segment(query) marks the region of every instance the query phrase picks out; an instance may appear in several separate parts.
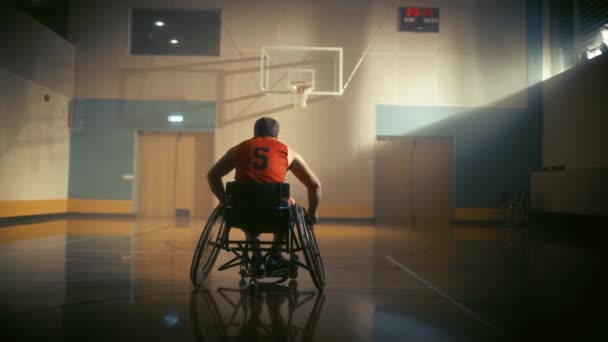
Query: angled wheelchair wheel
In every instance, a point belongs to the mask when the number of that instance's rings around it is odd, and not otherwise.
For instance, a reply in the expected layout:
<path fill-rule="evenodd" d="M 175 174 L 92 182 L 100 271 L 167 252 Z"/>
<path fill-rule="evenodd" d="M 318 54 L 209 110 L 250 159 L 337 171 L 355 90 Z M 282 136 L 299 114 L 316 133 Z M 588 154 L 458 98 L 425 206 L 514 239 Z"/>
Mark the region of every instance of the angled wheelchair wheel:
<path fill-rule="evenodd" d="M 190 276 L 191 281 L 194 286 L 199 286 L 205 281 L 212 269 L 221 248 L 225 228 L 224 219 L 224 207 L 220 205 L 215 208 L 207 222 L 202 232 L 194 253 L 191 265 Z"/>
<path fill-rule="evenodd" d="M 323 286 L 325 286 L 326 282 L 324 267 L 323 262 L 321 257 L 317 240 L 313 229 L 307 223 L 307 229 L 309 244 L 311 249 L 313 261 L 316 266 L 317 271 L 317 275 L 319 279 Z M 302 213 L 303 218 L 305 213 Z"/>
<path fill-rule="evenodd" d="M 304 208 L 298 206 L 294 207 L 295 213 L 295 220 L 298 236 L 307 266 L 308 266 L 311 278 L 315 286 L 318 290 L 322 290 L 325 285 L 325 276 L 323 264 L 320 254 L 317 242 L 311 227 L 306 223 L 305 219 Z"/>

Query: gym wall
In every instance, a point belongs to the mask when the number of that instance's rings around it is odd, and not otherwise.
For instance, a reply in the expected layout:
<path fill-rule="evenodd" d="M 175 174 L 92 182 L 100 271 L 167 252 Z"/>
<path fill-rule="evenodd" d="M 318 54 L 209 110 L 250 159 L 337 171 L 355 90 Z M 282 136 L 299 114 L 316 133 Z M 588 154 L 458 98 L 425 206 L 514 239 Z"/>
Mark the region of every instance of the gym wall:
<path fill-rule="evenodd" d="M 491 137 L 490 141 L 510 138 L 512 133 L 531 122 L 535 125 L 523 133 L 524 141 L 508 147 L 503 143 L 479 146 L 483 139 L 472 139 L 470 145 L 461 146 L 465 140 L 456 141 L 455 205 L 473 208 L 485 208 L 493 204 L 503 187 L 526 185 L 525 175 L 540 164 L 540 143 L 528 143 L 540 137 L 540 112 L 529 113 L 529 100 L 528 1 L 428 1 L 398 5 L 417 5 L 441 8 L 441 25 L 439 34 L 399 33 L 396 28 L 397 7 L 395 1 L 362 0 L 350 1 L 196 1 L 178 0 L 171 2 L 170 8 L 222 8 L 220 57 L 129 56 L 129 8 L 168 8 L 165 1 L 75 1 L 71 10 L 70 37 L 78 48 L 75 89 L 77 98 L 91 100 L 124 100 L 215 101 L 215 159 L 219 158 L 228 148 L 252 135 L 252 123 L 261 116 L 274 116 L 281 124 L 280 139 L 302 154 L 323 182 L 324 194 L 321 217 L 371 218 L 374 214 L 374 146 L 377 136 L 386 134 L 377 127 L 389 126 L 397 134 L 412 134 L 407 122 L 413 110 L 421 117 L 441 110 L 440 116 L 465 113 L 476 113 L 442 132 L 448 136 L 469 135 L 469 130 Z M 371 40 L 373 45 L 342 97 L 311 97 L 307 109 L 293 109 L 293 97 L 287 95 L 262 95 L 259 91 L 259 54 L 261 45 L 340 46 L 344 48 L 344 68 L 345 82 Z M 488 191 L 471 188 L 471 181 L 478 175 L 486 175 L 480 186 L 499 184 Z M 293 186 L 296 199 L 305 202 L 305 192 L 302 186 Z M 521 164 L 514 156 L 520 149 L 532 155 Z M 425 126 L 416 128 L 417 134 L 435 134 L 439 131 Z M 466 177 L 460 177 L 459 170 L 475 167 Z M 495 155 L 507 152 L 505 159 L 495 160 Z M 497 167 L 503 168 L 497 173 L 488 172 Z M 481 129 L 473 117 L 480 117 Z M 415 108 L 429 107 L 427 112 Z"/>
<path fill-rule="evenodd" d="M 543 167 L 546 171 L 535 172 L 532 177 L 532 208 L 538 211 L 582 215 L 608 215 L 608 154 L 606 148 L 608 141 L 606 130 L 608 123 L 604 102 L 604 98 L 608 87 L 608 56 L 602 55 L 544 81 Z"/>
<path fill-rule="evenodd" d="M 74 46 L 34 20 L 18 11 L 4 9 L 0 15 L 0 35 L 3 39 L 0 43 L 0 218 L 5 217 L 58 213 L 66 213 L 68 205 L 67 193 L 69 146 L 68 107 L 73 91 L 76 50 Z"/>

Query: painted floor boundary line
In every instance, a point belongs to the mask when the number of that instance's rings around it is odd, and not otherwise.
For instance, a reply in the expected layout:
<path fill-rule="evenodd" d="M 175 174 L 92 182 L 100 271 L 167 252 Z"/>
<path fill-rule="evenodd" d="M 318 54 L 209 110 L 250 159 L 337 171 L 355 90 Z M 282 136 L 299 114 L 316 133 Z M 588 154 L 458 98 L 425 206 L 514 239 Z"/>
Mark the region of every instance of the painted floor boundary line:
<path fill-rule="evenodd" d="M 403 270 L 416 279 L 434 291 L 442 297 L 454 305 L 466 314 L 474 319 L 480 323 L 488 327 L 498 333 L 504 338 L 511 340 L 503 331 L 496 326 L 484 319 L 479 315 L 444 292 L 425 279 L 420 276 L 416 273 L 394 259 L 390 256 L 386 256 L 386 259 Z"/>

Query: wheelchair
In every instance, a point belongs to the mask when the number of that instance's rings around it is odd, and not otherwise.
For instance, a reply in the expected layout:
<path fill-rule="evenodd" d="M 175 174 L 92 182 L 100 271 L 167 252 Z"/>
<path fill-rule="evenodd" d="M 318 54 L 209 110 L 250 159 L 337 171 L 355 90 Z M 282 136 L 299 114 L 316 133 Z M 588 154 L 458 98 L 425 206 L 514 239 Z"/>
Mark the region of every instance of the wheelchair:
<path fill-rule="evenodd" d="M 202 232 L 193 256 L 190 272 L 190 278 L 193 285 L 197 287 L 203 284 L 212 270 L 221 250 L 232 254 L 233 258 L 218 267 L 218 272 L 238 267 L 242 286 L 249 280 L 249 284 L 254 286 L 266 279 L 277 279 L 272 282 L 277 284 L 290 279 L 296 279 L 300 268 L 307 270 L 316 288 L 321 292 L 325 285 L 325 273 L 314 231 L 306 219 L 304 208 L 296 204 L 291 206 L 288 202 L 289 196 L 289 183 L 250 183 L 228 182 L 226 186 L 227 200 L 225 205 L 219 204 L 211 214 Z M 252 258 L 254 252 L 263 255 L 263 262 L 267 261 L 272 250 L 287 254 L 288 265 L 278 270 L 267 270 L 259 271 L 253 267 Z M 243 232 L 257 234 L 281 232 L 287 237 L 273 250 L 273 241 L 262 241 L 234 240 L 230 238 L 231 228 L 240 228 Z M 299 254 L 303 255 L 303 263 L 300 259 Z"/>

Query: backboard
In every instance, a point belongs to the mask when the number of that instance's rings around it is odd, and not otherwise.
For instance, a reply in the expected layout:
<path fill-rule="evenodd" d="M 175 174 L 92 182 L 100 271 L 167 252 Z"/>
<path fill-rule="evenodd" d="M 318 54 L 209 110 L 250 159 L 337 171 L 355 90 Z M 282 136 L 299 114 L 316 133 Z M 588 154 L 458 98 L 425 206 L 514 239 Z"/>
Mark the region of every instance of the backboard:
<path fill-rule="evenodd" d="M 292 94 L 292 83 L 301 81 L 312 82 L 313 88 L 309 95 L 343 95 L 343 50 L 339 47 L 313 47 L 291 46 L 267 46 L 261 48 L 261 65 L 260 90 L 265 93 L 279 93 Z"/>

